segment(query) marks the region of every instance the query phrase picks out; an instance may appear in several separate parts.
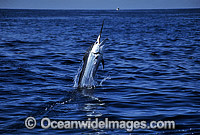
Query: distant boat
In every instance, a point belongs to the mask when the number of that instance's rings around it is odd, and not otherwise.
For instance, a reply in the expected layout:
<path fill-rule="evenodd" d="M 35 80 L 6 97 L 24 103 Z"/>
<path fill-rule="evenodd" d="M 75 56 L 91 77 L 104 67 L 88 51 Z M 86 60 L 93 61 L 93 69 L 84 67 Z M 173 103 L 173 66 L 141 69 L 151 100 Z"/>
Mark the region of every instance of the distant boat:
<path fill-rule="evenodd" d="M 117 12 L 119 9 L 120 8 L 116 8 Z"/>

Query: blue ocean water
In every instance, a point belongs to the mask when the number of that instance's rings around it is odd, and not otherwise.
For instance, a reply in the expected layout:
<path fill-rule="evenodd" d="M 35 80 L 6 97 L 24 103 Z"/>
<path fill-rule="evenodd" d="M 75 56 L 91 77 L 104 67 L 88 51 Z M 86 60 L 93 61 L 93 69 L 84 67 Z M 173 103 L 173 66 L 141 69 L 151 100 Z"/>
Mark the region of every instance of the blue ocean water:
<path fill-rule="evenodd" d="M 176 129 L 172 130 L 144 129 L 135 129 L 130 133 L 135 134 L 145 133 L 150 134 L 185 134 L 200 133 L 200 21 L 200 9 L 158 10 L 122 10 L 118 11 L 106 10 L 12 10 L 0 9 L 0 132 L 11 134 L 34 134 L 38 133 L 45 134 L 84 133 L 103 134 L 119 134 L 128 133 L 127 131 L 122 129 L 108 130 L 96 130 L 76 129 L 64 130 L 42 129 L 39 125 L 39 121 L 44 117 L 48 117 L 55 120 L 85 120 L 96 117 L 101 118 L 109 118 L 115 120 L 145 120 L 149 122 L 153 120 L 157 121 L 162 120 L 174 120 L 176 123 Z M 74 83 L 74 79 L 77 74 L 81 64 L 82 59 L 87 48 L 95 42 L 100 30 L 103 19 L 105 22 L 102 37 L 110 39 L 106 42 L 104 54 L 105 68 L 100 65 L 96 77 L 97 84 L 99 84 L 95 89 L 91 89 L 80 91 L 73 87 Z M 36 128 L 31 130 L 26 128 L 23 121 L 30 116 L 35 117 L 38 122 Z"/>

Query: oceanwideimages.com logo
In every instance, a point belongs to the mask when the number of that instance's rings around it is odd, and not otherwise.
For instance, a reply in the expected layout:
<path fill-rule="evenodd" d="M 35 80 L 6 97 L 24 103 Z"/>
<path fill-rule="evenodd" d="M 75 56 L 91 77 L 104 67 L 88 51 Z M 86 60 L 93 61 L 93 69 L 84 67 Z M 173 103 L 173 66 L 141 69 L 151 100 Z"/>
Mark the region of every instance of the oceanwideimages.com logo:
<path fill-rule="evenodd" d="M 53 129 L 124 129 L 128 131 L 129 132 L 134 130 L 135 129 L 175 129 L 175 122 L 173 121 L 152 121 L 149 123 L 148 123 L 145 121 L 122 121 L 124 120 L 118 121 L 112 121 L 107 118 L 106 117 L 103 121 L 96 118 L 93 120 L 90 118 L 89 117 L 87 121 L 70 121 L 64 120 L 66 121 L 60 120 L 52 120 L 46 117 L 41 119 L 40 124 L 41 128 L 46 129 L 52 128 Z M 25 121 L 25 126 L 29 129 L 33 129 L 36 127 L 37 123 L 35 118 L 33 117 L 27 117 Z"/>

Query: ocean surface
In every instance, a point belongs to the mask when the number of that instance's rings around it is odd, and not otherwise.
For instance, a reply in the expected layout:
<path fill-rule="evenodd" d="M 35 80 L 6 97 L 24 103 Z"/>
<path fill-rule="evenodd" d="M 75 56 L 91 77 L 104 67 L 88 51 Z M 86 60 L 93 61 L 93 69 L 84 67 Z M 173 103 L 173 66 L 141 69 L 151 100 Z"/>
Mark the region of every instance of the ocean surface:
<path fill-rule="evenodd" d="M 124 134 L 128 133 L 135 134 L 196 134 L 200 133 L 200 9 L 160 10 L 122 10 L 118 11 L 112 10 L 12 10 L 0 9 L 0 132 L 7 134 L 70 134 L 74 133 L 79 134 Z M 108 118 L 111 120 L 130 120 L 137 121 L 146 120 L 146 122 L 164 120 L 174 120 L 176 123 L 176 129 L 171 130 L 167 129 L 135 129 L 131 132 L 128 132 L 124 129 L 60 129 L 42 129 L 40 126 L 40 120 L 45 117 L 55 120 L 86 120 L 89 118 L 97 118 L 101 119 Z M 74 88 L 74 80 L 80 69 L 83 56 L 86 51 L 95 41 L 100 31 L 103 19 L 105 20 L 102 39 L 106 38 L 110 39 L 105 44 L 104 56 L 105 66 L 103 70 L 101 63 L 96 76 L 96 88 L 81 90 Z M 30 116 L 34 117 L 37 121 L 37 126 L 33 129 L 27 129 L 24 123 L 25 119 Z"/>

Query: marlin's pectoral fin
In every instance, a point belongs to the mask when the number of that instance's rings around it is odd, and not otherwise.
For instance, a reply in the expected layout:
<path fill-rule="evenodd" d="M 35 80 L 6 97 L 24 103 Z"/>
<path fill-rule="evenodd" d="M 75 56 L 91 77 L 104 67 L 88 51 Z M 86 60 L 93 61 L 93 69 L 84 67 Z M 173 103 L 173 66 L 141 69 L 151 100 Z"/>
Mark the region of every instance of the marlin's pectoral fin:
<path fill-rule="evenodd" d="M 104 59 L 102 59 L 102 62 L 101 60 L 103 67 L 104 70 Z"/>

